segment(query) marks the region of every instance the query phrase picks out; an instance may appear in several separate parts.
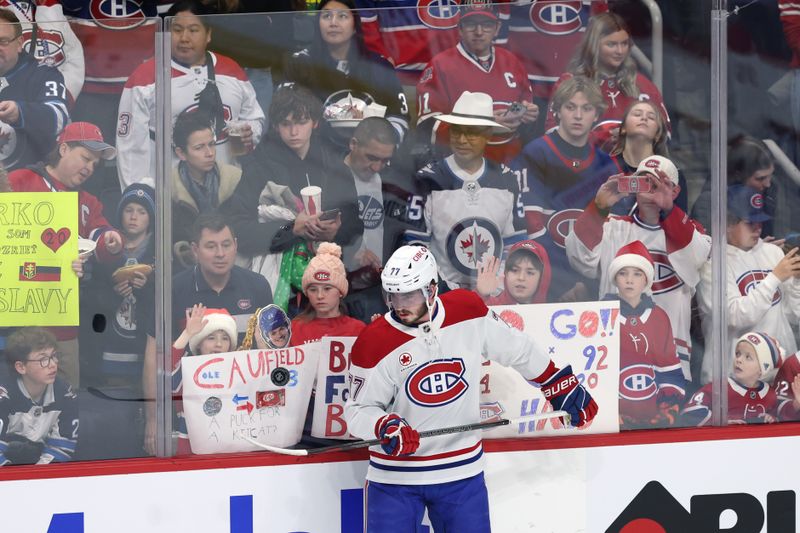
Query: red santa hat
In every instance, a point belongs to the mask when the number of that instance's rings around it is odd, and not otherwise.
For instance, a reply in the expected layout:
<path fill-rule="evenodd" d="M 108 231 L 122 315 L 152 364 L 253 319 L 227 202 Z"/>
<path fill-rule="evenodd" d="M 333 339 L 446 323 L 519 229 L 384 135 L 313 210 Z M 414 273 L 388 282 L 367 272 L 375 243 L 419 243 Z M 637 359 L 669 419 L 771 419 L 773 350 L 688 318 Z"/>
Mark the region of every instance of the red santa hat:
<path fill-rule="evenodd" d="M 653 260 L 649 252 L 643 243 L 637 240 L 630 243 L 620 248 L 609 267 L 609 276 L 613 285 L 617 274 L 623 267 L 634 267 L 639 269 L 644 272 L 647 282 L 644 291 L 648 293 L 651 289 L 654 277 L 654 265 Z"/>
<path fill-rule="evenodd" d="M 763 332 L 748 332 L 738 338 L 734 346 L 734 351 L 740 342 L 746 342 L 752 346 L 758 358 L 761 371 L 760 381 L 764 382 L 771 385 L 777 372 L 783 361 L 783 350 L 777 340 Z"/>
<path fill-rule="evenodd" d="M 238 338 L 236 323 L 230 314 L 226 309 L 221 309 L 207 308 L 204 314 L 204 318 L 207 322 L 200 332 L 191 337 L 189 341 L 190 352 L 194 355 L 198 355 L 198 349 L 201 342 L 207 337 L 216 331 L 221 330 L 227 334 L 231 341 L 231 350 L 235 350 L 236 345 Z"/>

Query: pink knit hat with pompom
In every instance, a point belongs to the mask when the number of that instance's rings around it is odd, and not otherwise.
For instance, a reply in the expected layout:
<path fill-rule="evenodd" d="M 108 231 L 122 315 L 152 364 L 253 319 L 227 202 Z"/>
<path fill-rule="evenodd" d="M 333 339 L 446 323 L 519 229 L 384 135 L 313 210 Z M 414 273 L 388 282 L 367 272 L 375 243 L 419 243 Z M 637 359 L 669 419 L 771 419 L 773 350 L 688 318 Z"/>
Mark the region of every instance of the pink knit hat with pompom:
<path fill-rule="evenodd" d="M 302 289 L 305 294 L 308 286 L 314 283 L 329 284 L 337 288 L 343 297 L 347 295 L 348 291 L 348 284 L 344 265 L 341 260 L 342 252 L 340 246 L 334 243 L 327 242 L 323 242 L 318 245 L 317 255 L 311 259 L 303 274 L 302 281 Z"/>

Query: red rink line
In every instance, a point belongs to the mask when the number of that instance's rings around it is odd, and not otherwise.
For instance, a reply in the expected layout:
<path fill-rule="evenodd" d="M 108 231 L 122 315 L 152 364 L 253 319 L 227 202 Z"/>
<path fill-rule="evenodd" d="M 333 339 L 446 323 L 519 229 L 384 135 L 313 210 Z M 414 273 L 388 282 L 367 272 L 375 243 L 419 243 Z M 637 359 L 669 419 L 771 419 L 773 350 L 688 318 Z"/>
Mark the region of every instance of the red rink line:
<path fill-rule="evenodd" d="M 309 457 L 298 457 L 278 455 L 267 452 L 258 452 L 165 458 L 150 458 L 90 461 L 40 466 L 8 466 L 0 468 L 0 481 L 46 479 L 77 477 L 150 473 L 286 465 L 294 465 L 362 460 L 368 460 L 368 453 L 365 448 L 346 452 L 335 452 Z M 508 452 L 613 446 L 660 444 L 686 442 L 800 436 L 800 423 L 782 423 L 776 424 L 664 430 L 635 431 L 618 434 L 605 434 L 580 436 L 485 440 L 484 447 L 487 452 Z"/>

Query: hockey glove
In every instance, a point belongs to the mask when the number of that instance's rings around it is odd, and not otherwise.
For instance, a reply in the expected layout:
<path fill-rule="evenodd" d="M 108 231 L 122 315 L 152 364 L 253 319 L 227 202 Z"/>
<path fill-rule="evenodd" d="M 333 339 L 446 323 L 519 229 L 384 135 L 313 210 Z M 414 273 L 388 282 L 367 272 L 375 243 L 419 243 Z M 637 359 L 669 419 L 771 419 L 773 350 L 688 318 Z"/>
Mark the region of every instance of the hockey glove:
<path fill-rule="evenodd" d="M 598 409 L 597 404 L 586 389 L 580 385 L 576 376 L 572 372 L 570 364 L 554 374 L 541 385 L 541 390 L 544 396 L 551 404 L 555 410 L 565 410 L 570 416 L 570 424 L 579 428 L 593 419 Z"/>
<path fill-rule="evenodd" d="M 661 428 L 674 426 L 680 414 L 680 408 L 677 403 L 663 402 L 658 403 L 658 412 L 650 421 L 650 426 L 657 428 Z"/>
<path fill-rule="evenodd" d="M 43 443 L 32 441 L 23 436 L 10 434 L 8 437 L 8 444 L 4 454 L 7 460 L 13 464 L 34 464 L 38 462 L 41 456 L 43 448 Z"/>
<path fill-rule="evenodd" d="M 391 413 L 377 420 L 375 435 L 381 439 L 381 446 L 386 454 L 394 456 L 403 456 L 413 454 L 419 448 L 419 433 L 408 424 L 405 419 L 394 413 Z"/>

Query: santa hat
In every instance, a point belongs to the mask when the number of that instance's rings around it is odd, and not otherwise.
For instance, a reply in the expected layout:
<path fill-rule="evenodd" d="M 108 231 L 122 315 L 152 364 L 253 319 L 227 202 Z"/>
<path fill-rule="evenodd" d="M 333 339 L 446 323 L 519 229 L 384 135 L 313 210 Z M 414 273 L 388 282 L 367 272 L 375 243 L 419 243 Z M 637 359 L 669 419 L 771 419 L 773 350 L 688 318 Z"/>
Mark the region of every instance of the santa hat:
<path fill-rule="evenodd" d="M 758 358 L 761 371 L 761 376 L 759 380 L 771 385 L 777 371 L 783 361 L 783 351 L 776 339 L 762 332 L 748 332 L 738 338 L 734 346 L 734 351 L 740 342 L 746 342 L 752 346 Z"/>
<path fill-rule="evenodd" d="M 348 284 L 344 265 L 341 260 L 342 252 L 340 246 L 334 243 L 323 242 L 318 246 L 317 255 L 310 260 L 303 274 L 302 281 L 302 287 L 303 293 L 306 293 L 308 286 L 314 283 L 329 284 L 337 288 L 343 297 L 347 295 L 348 291 Z"/>
<path fill-rule="evenodd" d="M 190 352 L 194 355 L 199 355 L 197 351 L 201 342 L 207 337 L 216 331 L 221 330 L 227 334 L 231 341 L 231 350 L 235 349 L 238 337 L 236 324 L 229 312 L 225 309 L 219 309 L 207 308 L 204 314 L 204 318 L 207 322 L 200 332 L 191 337 L 189 341 Z"/>
<path fill-rule="evenodd" d="M 634 267 L 643 271 L 647 281 L 644 291 L 649 292 L 653 283 L 654 275 L 654 265 L 653 260 L 649 252 L 643 243 L 637 240 L 630 243 L 620 248 L 609 267 L 609 274 L 611 282 L 614 283 L 617 274 L 623 267 Z"/>

